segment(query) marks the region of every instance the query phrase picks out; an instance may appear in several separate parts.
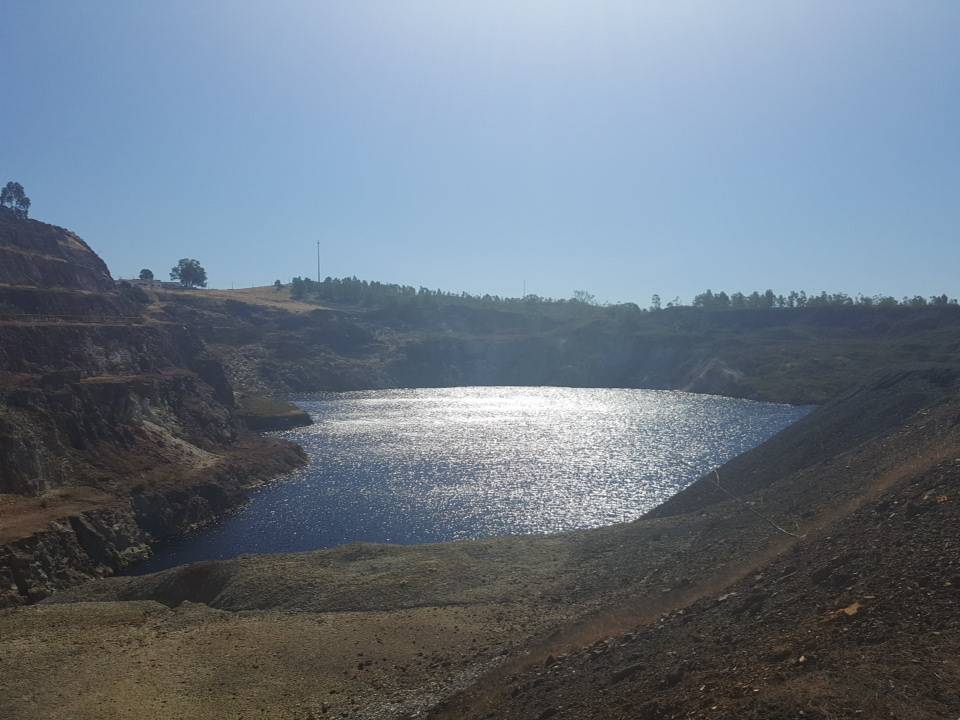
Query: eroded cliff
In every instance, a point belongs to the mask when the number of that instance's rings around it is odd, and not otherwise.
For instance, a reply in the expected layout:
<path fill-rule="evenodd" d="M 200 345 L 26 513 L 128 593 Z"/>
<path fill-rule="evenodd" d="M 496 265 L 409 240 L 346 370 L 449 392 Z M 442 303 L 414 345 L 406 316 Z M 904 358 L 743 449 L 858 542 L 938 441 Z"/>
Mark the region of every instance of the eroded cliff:
<path fill-rule="evenodd" d="M 297 448 L 247 433 L 237 419 L 232 389 L 219 362 L 211 355 L 195 332 L 179 323 L 150 317 L 145 296 L 128 287 L 117 287 L 101 259 L 79 237 L 62 228 L 0 212 L 0 605 L 31 601 L 83 579 L 112 573 L 149 552 L 150 543 L 211 519 L 243 499 L 243 486 L 298 464 L 303 457 Z"/>

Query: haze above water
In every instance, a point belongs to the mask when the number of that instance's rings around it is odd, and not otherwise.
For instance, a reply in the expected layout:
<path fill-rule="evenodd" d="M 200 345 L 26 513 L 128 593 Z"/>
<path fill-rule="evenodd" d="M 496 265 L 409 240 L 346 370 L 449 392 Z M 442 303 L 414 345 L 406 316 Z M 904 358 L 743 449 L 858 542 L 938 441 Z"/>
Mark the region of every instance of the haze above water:
<path fill-rule="evenodd" d="M 239 554 L 305 551 L 357 541 L 420 543 L 514 534 L 544 533 L 600 526 L 635 519 L 712 468 L 753 447 L 806 414 L 808 409 L 672 391 L 509 387 L 474 387 L 466 388 L 368 391 L 326 395 L 297 401 L 315 419 L 315 425 L 279 434 L 302 445 L 310 456 L 309 464 L 285 480 L 255 492 L 249 505 L 212 528 L 158 548 L 157 554 L 134 571 L 150 572 L 186 562 L 233 557 Z"/>

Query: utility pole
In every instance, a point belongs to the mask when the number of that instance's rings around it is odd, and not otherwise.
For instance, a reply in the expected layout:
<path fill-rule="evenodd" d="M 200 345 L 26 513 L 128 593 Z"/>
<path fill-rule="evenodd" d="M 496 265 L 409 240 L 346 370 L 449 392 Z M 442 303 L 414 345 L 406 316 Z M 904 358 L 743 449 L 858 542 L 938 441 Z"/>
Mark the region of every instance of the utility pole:
<path fill-rule="evenodd" d="M 318 240 L 316 244 L 317 246 L 317 283 L 319 284 L 321 281 L 321 273 L 320 250 L 320 241 Z"/>

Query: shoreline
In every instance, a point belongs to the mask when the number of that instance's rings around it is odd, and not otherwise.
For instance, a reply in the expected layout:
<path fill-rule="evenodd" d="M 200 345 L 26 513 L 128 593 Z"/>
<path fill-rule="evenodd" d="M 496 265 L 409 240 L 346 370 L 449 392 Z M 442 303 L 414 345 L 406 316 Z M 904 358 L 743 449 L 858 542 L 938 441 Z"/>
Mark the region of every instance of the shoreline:
<path fill-rule="evenodd" d="M 277 447 L 277 458 L 257 457 L 247 480 L 237 480 L 231 467 L 233 451 L 226 453 L 226 467 L 204 480 L 167 481 L 159 492 L 121 496 L 105 493 L 81 509 L 80 503 L 66 503 L 72 510 L 57 513 L 57 504 L 45 509 L 44 520 L 34 528 L 9 537 L 0 536 L 0 607 L 36 603 L 58 591 L 95 579 L 124 574 L 125 569 L 149 560 L 158 544 L 173 541 L 215 523 L 243 508 L 252 490 L 271 483 L 306 462 L 305 454 L 296 464 L 290 466 L 289 448 Z M 254 433 L 281 431 L 310 425 L 314 420 L 295 404 L 295 400 L 357 392 L 450 389 L 397 387 L 295 394 L 282 401 L 253 397 L 254 412 L 244 415 L 242 398 L 239 404 L 238 418 Z M 464 387 L 588 389 L 676 392 L 800 408 L 816 406 L 775 403 L 728 395 L 673 389 L 531 385 L 513 386 L 481 385 Z M 71 499 L 85 496 L 91 489 L 80 486 L 57 491 Z M 44 502 L 44 498 L 10 498 L 20 504 Z M 274 462 L 280 463 L 281 469 L 269 469 Z M 260 421 L 262 429 L 252 430 Z M 274 440 L 265 435 L 260 440 Z"/>
<path fill-rule="evenodd" d="M 766 440 L 798 420 L 808 409 L 673 391 L 523 387 L 495 387 L 395 389 L 290 397 L 323 420 L 397 423 L 397 432 L 437 436 L 411 441 L 417 461 L 391 456 L 386 467 L 376 460 L 377 444 L 403 441 L 388 428 L 374 438 L 363 435 L 347 437 L 312 431 L 280 435 L 303 446 L 312 467 L 291 485 L 275 486 L 264 496 L 255 495 L 209 535 L 199 534 L 158 550 L 137 575 L 163 571 L 182 564 L 227 559 L 241 555 L 279 554 L 337 548 L 355 542 L 413 545 L 525 535 L 559 534 L 612 526 L 637 519 L 716 466 Z M 617 432 L 618 421 L 645 423 L 647 433 L 620 437 L 632 447 L 628 455 L 649 460 L 625 460 L 625 451 L 600 442 L 584 448 L 580 462 L 568 457 L 544 464 L 533 449 L 518 450 L 509 464 L 479 471 L 476 463 L 489 461 L 483 447 L 504 440 L 503 434 L 485 426 L 459 425 L 459 416 L 477 403 L 496 403 L 488 420 L 509 422 L 516 412 L 524 412 L 526 398 L 540 410 L 508 436 L 520 444 L 537 437 L 543 450 L 559 449 L 580 431 L 603 436 Z M 470 512 L 487 519 L 482 522 L 460 520 L 419 495 L 433 490 L 461 495 Z M 713 439 L 698 446 L 700 468 L 683 460 L 684 447 L 697 441 L 693 427 Z M 473 436 L 464 457 L 450 455 L 443 440 L 461 436 L 460 430 Z M 382 487 L 393 475 L 408 477 L 403 487 Z M 617 488 L 615 501 L 602 496 L 604 481 Z M 577 419 L 588 402 L 598 404 L 590 419 Z M 583 506 L 572 507 L 563 497 L 583 496 Z M 452 422 L 457 429 L 452 436 L 438 426 Z M 395 505 L 388 517 L 380 512 L 380 505 Z M 657 430 L 675 418 L 678 427 Z M 598 467 L 605 481 L 589 475 Z M 373 401 L 376 414 L 362 408 Z M 518 512 L 528 516 L 525 521 L 511 516 Z M 550 510 L 538 509 L 540 503 L 549 503 Z M 366 469 L 352 470 L 354 461 Z"/>

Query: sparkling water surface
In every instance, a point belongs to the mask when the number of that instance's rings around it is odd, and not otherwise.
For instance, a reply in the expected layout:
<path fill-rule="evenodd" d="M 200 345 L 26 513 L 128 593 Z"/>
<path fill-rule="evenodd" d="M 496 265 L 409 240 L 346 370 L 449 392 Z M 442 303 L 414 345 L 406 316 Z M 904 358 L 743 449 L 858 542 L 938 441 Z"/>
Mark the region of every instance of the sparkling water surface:
<path fill-rule="evenodd" d="M 212 527 L 158 547 L 154 557 L 133 569 L 135 573 L 150 572 L 186 562 L 233 557 L 240 554 L 304 551 L 358 541 L 420 543 L 513 534 L 545 533 L 598 526 L 635 519 L 712 468 L 764 441 L 808 412 L 806 408 L 671 391 L 529 387 L 470 387 L 462 388 L 349 392 L 294 399 L 316 420 L 313 426 L 275 434 L 301 444 L 309 455 L 309 465 L 254 493 L 246 506 Z"/>

